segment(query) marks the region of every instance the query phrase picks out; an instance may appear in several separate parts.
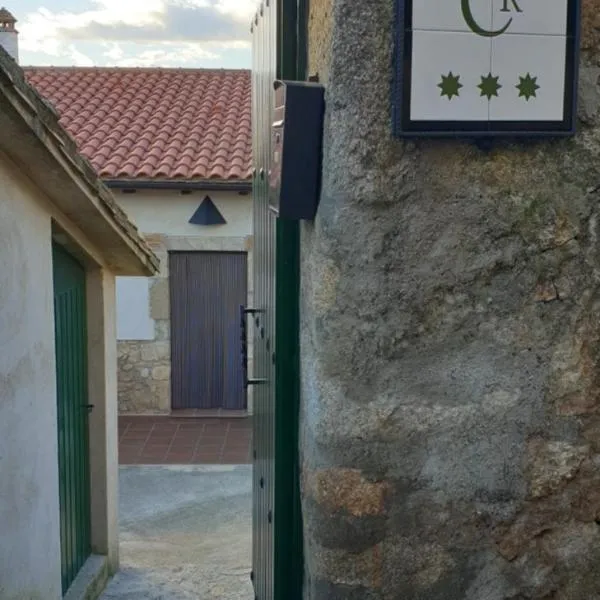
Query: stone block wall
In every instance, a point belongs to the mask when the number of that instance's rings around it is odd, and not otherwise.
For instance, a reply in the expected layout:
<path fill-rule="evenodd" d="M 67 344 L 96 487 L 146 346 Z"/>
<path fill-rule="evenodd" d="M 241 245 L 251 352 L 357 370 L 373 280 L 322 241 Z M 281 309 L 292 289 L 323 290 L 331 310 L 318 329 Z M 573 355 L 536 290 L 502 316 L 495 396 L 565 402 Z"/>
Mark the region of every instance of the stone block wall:
<path fill-rule="evenodd" d="M 170 348 L 169 339 L 152 341 L 121 341 L 118 345 L 118 361 L 119 375 L 118 382 L 120 411 L 124 413 L 164 413 L 170 411 L 170 375 L 171 371 Z"/>
<path fill-rule="evenodd" d="M 326 87 L 323 180 L 318 219 L 302 228 L 302 406 L 301 457 L 307 600 L 596 600 L 600 598 L 600 234 L 600 1 L 584 0 L 578 134 L 570 140 L 499 141 L 484 149 L 467 141 L 404 141 L 391 137 L 394 0 L 311 0 L 309 31 L 310 73 L 318 72 Z"/>

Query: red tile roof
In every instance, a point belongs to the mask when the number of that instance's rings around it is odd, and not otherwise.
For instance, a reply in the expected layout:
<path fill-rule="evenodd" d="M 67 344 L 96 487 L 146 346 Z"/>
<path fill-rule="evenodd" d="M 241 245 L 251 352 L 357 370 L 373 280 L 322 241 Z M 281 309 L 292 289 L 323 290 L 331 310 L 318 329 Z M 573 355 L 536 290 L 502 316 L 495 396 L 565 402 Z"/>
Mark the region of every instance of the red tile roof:
<path fill-rule="evenodd" d="M 249 70 L 151 69 L 25 67 L 27 80 L 54 106 L 61 118 L 61 123 L 74 138 L 81 153 L 89 159 L 101 177 L 108 179 L 141 178 L 145 179 L 224 180 L 242 180 L 251 177 L 251 82 Z"/>

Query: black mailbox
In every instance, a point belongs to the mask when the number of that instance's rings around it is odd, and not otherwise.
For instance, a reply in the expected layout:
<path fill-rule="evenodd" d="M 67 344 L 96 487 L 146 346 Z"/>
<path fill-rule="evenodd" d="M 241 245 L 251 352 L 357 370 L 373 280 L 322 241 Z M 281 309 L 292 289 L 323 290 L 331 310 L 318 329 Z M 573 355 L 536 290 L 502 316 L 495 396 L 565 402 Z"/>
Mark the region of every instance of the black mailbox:
<path fill-rule="evenodd" d="M 275 91 L 275 106 L 272 127 L 272 145 L 271 168 L 269 175 L 270 205 L 280 218 L 290 220 L 313 220 L 316 214 L 320 191 L 322 138 L 324 105 L 324 87 L 318 84 L 304 82 L 276 81 L 274 85 Z"/>

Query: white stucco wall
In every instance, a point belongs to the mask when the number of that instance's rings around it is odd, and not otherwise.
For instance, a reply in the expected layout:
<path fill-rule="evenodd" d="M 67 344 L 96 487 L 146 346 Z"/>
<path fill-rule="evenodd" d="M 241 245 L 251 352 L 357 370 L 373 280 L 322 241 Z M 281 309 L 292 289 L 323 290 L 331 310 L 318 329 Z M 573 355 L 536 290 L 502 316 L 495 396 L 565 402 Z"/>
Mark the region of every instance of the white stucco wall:
<path fill-rule="evenodd" d="M 119 308 L 117 328 L 117 338 L 121 340 L 154 340 L 154 322 L 150 315 L 149 282 L 148 278 L 132 277 L 118 277 L 116 285 L 116 293 L 119 300 Z"/>
<path fill-rule="evenodd" d="M 241 195 L 236 192 L 195 191 L 190 194 L 184 195 L 177 191 L 139 190 L 134 194 L 125 194 L 115 189 L 116 199 L 143 234 L 160 234 L 169 238 L 243 238 L 252 235 L 252 204 L 251 195 Z M 118 277 L 117 282 L 117 335 L 119 340 L 155 340 L 154 320 L 152 315 L 148 280 L 143 278 L 128 278 Z M 225 225 L 202 226 L 190 224 L 189 220 L 208 194 L 227 222 Z M 167 267 L 163 256 L 163 270 Z"/>
<path fill-rule="evenodd" d="M 91 543 L 93 553 L 107 556 L 110 574 L 118 569 L 118 457 L 115 278 L 103 261 L 102 252 L 64 215 L 47 198 L 4 154 L 0 153 L 0 600 L 58 600 L 62 598 L 58 466 L 52 250 L 53 236 L 75 253 L 86 269 L 87 283 L 89 402 L 95 406 L 90 417 Z"/>
<path fill-rule="evenodd" d="M 61 597 L 57 436 L 54 347 L 51 228 L 50 215 L 26 193 L 20 183 L 0 159 L 0 596 L 3 600 L 32 599 L 57 600 Z"/>
<path fill-rule="evenodd" d="M 179 236 L 236 237 L 252 235 L 252 204 L 251 195 L 241 195 L 235 192 L 195 191 L 187 196 L 175 191 L 138 190 L 135 194 L 125 194 L 115 191 L 116 199 L 132 219 L 142 233 L 161 233 L 168 236 Z M 189 224 L 189 220 L 208 194 L 227 222 L 223 225 L 203 226 Z"/>

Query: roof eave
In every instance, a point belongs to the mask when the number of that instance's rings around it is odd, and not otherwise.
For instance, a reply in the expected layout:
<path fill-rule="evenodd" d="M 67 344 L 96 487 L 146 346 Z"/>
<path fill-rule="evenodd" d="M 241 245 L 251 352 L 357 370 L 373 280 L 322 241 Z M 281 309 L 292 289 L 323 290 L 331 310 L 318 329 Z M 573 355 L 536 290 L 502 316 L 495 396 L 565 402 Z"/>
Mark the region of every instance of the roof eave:
<path fill-rule="evenodd" d="M 98 178 L 90 164 L 78 153 L 74 142 L 60 125 L 56 114 L 26 82 L 22 69 L 0 48 L 0 130 L 3 134 L 0 138 L 0 150 L 10 157 L 22 170 L 77 227 L 98 247 L 110 269 L 117 275 L 154 275 L 159 267 L 158 259 L 116 202 L 110 191 Z"/>
<path fill-rule="evenodd" d="M 190 191 L 203 190 L 210 191 L 228 191 L 244 193 L 248 193 L 252 191 L 252 181 L 249 179 L 227 180 L 218 180 L 214 179 L 202 180 L 198 179 L 188 180 L 158 179 L 141 179 L 131 178 L 127 179 L 111 178 L 106 178 L 102 181 L 111 189 L 132 190 L 136 189 L 143 190 L 167 190 Z"/>

